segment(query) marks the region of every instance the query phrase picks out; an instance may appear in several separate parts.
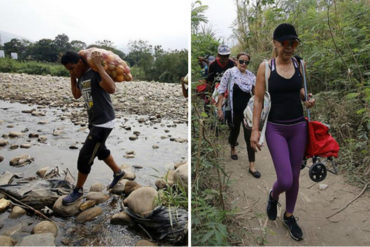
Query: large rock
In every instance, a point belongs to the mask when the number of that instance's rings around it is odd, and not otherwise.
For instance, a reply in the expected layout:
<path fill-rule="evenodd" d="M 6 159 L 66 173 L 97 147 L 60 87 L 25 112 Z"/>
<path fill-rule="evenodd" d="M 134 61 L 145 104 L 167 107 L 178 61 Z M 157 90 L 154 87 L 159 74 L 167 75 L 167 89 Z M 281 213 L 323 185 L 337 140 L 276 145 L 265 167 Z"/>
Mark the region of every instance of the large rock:
<path fill-rule="evenodd" d="M 92 220 L 96 217 L 102 214 L 103 211 L 102 208 L 98 207 L 92 207 L 94 208 L 87 209 L 87 210 L 80 213 L 76 218 L 76 222 L 80 223 L 84 223 L 84 222 Z"/>
<path fill-rule="evenodd" d="M 54 236 L 55 238 L 57 235 L 58 229 L 55 223 L 48 221 L 41 221 L 41 222 L 34 226 L 33 230 L 32 228 L 32 233 L 35 234 L 52 233 Z"/>
<path fill-rule="evenodd" d="M 92 200 L 96 201 L 97 204 L 107 201 L 109 199 L 109 195 L 107 195 L 102 192 L 89 192 L 86 196 L 86 197 L 88 200 Z"/>
<path fill-rule="evenodd" d="M 4 212 L 11 204 L 11 201 L 9 200 L 7 200 L 3 198 L 1 199 L 0 200 L 0 213 Z"/>
<path fill-rule="evenodd" d="M 128 214 L 124 212 L 119 212 L 121 213 L 114 214 L 111 218 L 110 222 L 111 224 L 126 225 L 132 226 L 134 223 L 131 218 Z"/>
<path fill-rule="evenodd" d="M 24 215 L 25 213 L 26 215 L 26 211 L 22 208 L 18 206 L 14 206 L 12 209 L 12 211 L 10 215 L 9 214 L 9 218 L 18 218 Z"/>
<path fill-rule="evenodd" d="M 139 184 L 134 181 L 128 181 L 125 183 L 124 192 L 127 196 L 128 195 L 135 190 L 136 190 L 142 187 L 143 186 Z"/>
<path fill-rule="evenodd" d="M 140 188 L 135 190 L 124 200 L 124 204 L 127 206 L 137 214 L 143 217 L 144 217 L 150 214 L 153 210 L 155 206 L 156 199 L 158 198 L 158 193 L 154 188 L 150 187 L 142 187 Z"/>
<path fill-rule="evenodd" d="M 176 163 L 174 166 L 174 168 L 175 170 L 181 166 L 184 165 L 188 164 L 188 162 L 187 161 L 183 161 L 183 162 Z"/>
<path fill-rule="evenodd" d="M 8 236 L 12 236 L 17 234 L 23 230 L 27 225 L 26 222 L 22 222 L 18 224 L 10 227 L 6 229 L 5 228 L 3 232 L 2 233 L 2 234 Z"/>
<path fill-rule="evenodd" d="M 16 246 L 55 246 L 55 238 L 53 234 L 51 233 L 44 233 L 40 234 L 30 235 L 23 238 L 22 241 Z"/>
<path fill-rule="evenodd" d="M 53 168 L 48 167 L 44 167 L 44 168 L 39 169 L 36 173 L 39 177 L 48 179 L 59 175 L 59 169 L 57 167 Z"/>
<path fill-rule="evenodd" d="M 55 202 L 53 207 L 53 211 L 58 215 L 63 217 L 67 217 L 77 215 L 80 211 L 80 207 L 83 202 L 82 199 L 82 197 L 72 204 L 67 206 L 62 205 L 62 199 L 67 196 L 65 194 L 64 196 L 60 196 Z"/>
<path fill-rule="evenodd" d="M 175 171 L 174 178 L 174 182 L 182 186 L 186 189 L 188 188 L 188 164 L 178 167 Z"/>
<path fill-rule="evenodd" d="M 0 235 L 0 246 L 14 246 L 16 242 L 14 239 L 8 236 Z"/>
<path fill-rule="evenodd" d="M 23 166 L 29 164 L 33 161 L 34 161 L 34 158 L 29 155 L 21 155 L 16 157 L 11 160 L 10 161 L 10 165 L 13 166 Z"/>
<path fill-rule="evenodd" d="M 122 169 L 125 173 L 124 177 L 123 178 L 123 179 L 134 180 L 135 180 L 136 176 L 135 174 L 128 165 L 122 165 L 121 167 L 121 171 Z"/>

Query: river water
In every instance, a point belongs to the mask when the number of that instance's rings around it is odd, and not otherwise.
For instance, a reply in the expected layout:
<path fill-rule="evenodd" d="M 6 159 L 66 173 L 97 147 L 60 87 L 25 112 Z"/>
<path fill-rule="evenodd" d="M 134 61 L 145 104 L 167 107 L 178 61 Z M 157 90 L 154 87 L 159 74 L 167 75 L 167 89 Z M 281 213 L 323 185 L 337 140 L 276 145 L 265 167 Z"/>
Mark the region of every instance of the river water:
<path fill-rule="evenodd" d="M 0 135 L 7 135 L 10 131 L 24 132 L 23 136 L 15 138 L 7 138 L 9 144 L 0 148 L 0 155 L 5 158 L 0 164 L 0 173 L 7 171 L 14 173 L 22 173 L 24 177 L 36 176 L 36 171 L 44 167 L 54 167 L 58 166 L 60 171 L 68 168 L 76 178 L 77 172 L 77 157 L 88 132 L 88 128 L 81 123 L 75 126 L 68 117 L 64 117 L 76 109 L 56 108 L 28 104 L 12 103 L 0 100 Z M 120 165 L 124 164 L 142 168 L 138 169 L 132 168 L 136 175 L 136 182 L 142 185 L 155 187 L 154 183 L 157 177 L 161 177 L 176 164 L 187 159 L 188 147 L 187 139 L 188 135 L 188 124 L 176 120 L 159 118 L 154 121 L 150 121 L 148 116 L 131 115 L 120 113 L 116 120 L 115 127 L 107 140 L 106 145 L 110 150 L 116 162 Z M 146 238 L 142 231 L 128 228 L 127 226 L 113 225 L 109 223 L 111 216 L 121 210 L 120 202 L 122 198 L 112 195 L 109 200 L 99 206 L 103 208 L 103 213 L 94 220 L 84 224 L 78 224 L 74 222 L 74 217 L 64 219 L 52 217 L 58 224 L 59 231 L 56 240 L 57 245 L 69 244 L 74 245 L 134 245 L 139 239 Z M 11 236 L 18 241 L 24 236 L 29 235 L 34 225 L 42 220 L 34 216 L 24 216 L 19 219 L 8 219 L 9 212 L 0 214 L 0 236 L 14 227 L 20 229 Z M 99 183 L 107 185 L 112 181 L 112 171 L 104 163 L 96 158 L 91 172 L 84 187 L 86 193 L 92 184 Z M 14 167 L 9 165 L 9 161 L 17 155 L 29 154 L 35 160 L 29 165 L 21 167 Z M 36 138 L 28 138 L 29 133 L 36 133 L 47 137 L 46 143 L 40 143 Z M 23 110 L 36 109 L 45 113 L 45 116 L 33 116 L 29 113 L 22 113 Z M 30 142 L 32 148 L 26 149 L 21 148 L 9 149 L 13 145 L 19 145 Z M 137 140 L 132 141 L 128 139 L 135 130 L 140 132 Z M 135 151 L 135 158 L 125 158 L 127 151 Z M 57 136 L 52 135 L 54 130 L 58 130 L 61 134 Z M 79 149 L 70 149 L 70 145 L 75 145 Z M 153 149 L 153 144 L 159 147 Z M 126 130 L 129 125 L 130 130 Z"/>

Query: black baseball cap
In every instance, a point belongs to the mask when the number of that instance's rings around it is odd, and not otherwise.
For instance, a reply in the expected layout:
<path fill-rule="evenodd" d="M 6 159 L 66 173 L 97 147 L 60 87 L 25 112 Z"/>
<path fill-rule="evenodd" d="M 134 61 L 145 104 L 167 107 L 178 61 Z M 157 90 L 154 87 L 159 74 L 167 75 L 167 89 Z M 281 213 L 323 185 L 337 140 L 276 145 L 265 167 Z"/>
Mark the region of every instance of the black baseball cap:
<path fill-rule="evenodd" d="M 281 42 L 285 40 L 288 40 L 297 39 L 299 42 L 300 40 L 293 25 L 287 23 L 283 23 L 276 27 L 273 34 L 273 39 L 278 41 Z"/>

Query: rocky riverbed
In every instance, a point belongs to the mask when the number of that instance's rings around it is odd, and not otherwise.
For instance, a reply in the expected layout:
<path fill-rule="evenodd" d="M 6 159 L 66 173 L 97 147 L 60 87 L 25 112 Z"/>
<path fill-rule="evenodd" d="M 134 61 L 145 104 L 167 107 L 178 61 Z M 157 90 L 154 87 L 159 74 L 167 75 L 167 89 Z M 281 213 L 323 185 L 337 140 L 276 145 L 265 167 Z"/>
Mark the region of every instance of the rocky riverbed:
<path fill-rule="evenodd" d="M 79 150 L 83 144 L 88 132 L 86 124 L 87 119 L 82 99 L 76 100 L 71 95 L 69 78 L 0 73 L 0 175 L 6 172 L 25 177 L 41 177 L 35 173 L 46 167 L 46 173 L 56 168 L 60 171 L 68 168 L 74 176 L 77 172 L 76 165 Z M 163 176 L 177 164 L 186 161 L 188 145 L 187 100 L 183 98 L 180 85 L 152 82 L 129 82 L 116 84 L 118 88 L 112 98 L 116 113 L 115 127 L 108 139 L 107 145 L 117 163 L 131 171 L 137 183 L 154 188 L 157 178 Z M 58 229 L 57 234 L 45 235 L 45 241 L 55 238 L 56 245 L 135 245 L 138 240 L 148 237 L 141 231 L 133 229 L 126 225 L 112 225 L 110 221 L 112 216 L 122 210 L 123 196 L 110 194 L 104 188 L 103 190 L 109 197 L 98 205 L 101 210 L 96 210 L 88 215 L 92 220 L 82 224 L 76 217 L 62 218 L 53 214 L 49 217 L 56 222 Z M 42 219 L 29 212 L 19 218 L 11 216 L 15 206 L 7 206 L 4 212 L 0 212 L 0 235 L 12 238 L 11 240 L 1 237 L 0 241 L 16 241 L 18 244 L 30 237 L 35 228 L 53 228 L 43 226 Z M 104 163 L 96 160 L 85 186 L 86 195 L 92 185 L 98 184 L 108 185 L 112 178 L 112 172 Z"/>

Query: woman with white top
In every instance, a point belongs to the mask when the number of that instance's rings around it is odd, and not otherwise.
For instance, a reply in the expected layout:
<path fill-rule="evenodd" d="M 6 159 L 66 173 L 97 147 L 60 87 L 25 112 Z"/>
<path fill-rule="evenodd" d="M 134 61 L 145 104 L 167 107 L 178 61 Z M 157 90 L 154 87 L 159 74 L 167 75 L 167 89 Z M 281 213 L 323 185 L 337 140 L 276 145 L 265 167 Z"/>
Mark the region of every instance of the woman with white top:
<path fill-rule="evenodd" d="M 243 123 L 243 112 L 251 96 L 251 93 L 256 82 L 256 76 L 246 68 L 250 61 L 250 56 L 246 53 L 242 52 L 237 55 L 236 67 L 231 68 L 226 71 L 223 76 L 218 90 L 220 97 L 218 101 L 218 116 L 220 119 L 224 119 L 222 108 L 223 100 L 227 89 L 229 92 L 228 100 L 231 107 L 231 112 L 232 118 L 229 139 L 229 143 L 231 146 L 231 158 L 236 161 L 238 158 L 235 148 L 240 130 L 240 125 L 242 124 L 244 132 L 244 137 L 247 147 L 249 163 L 249 171 L 255 178 L 259 178 L 262 175 L 255 169 L 255 152 L 251 147 L 250 142 L 251 130 L 246 128 Z"/>

